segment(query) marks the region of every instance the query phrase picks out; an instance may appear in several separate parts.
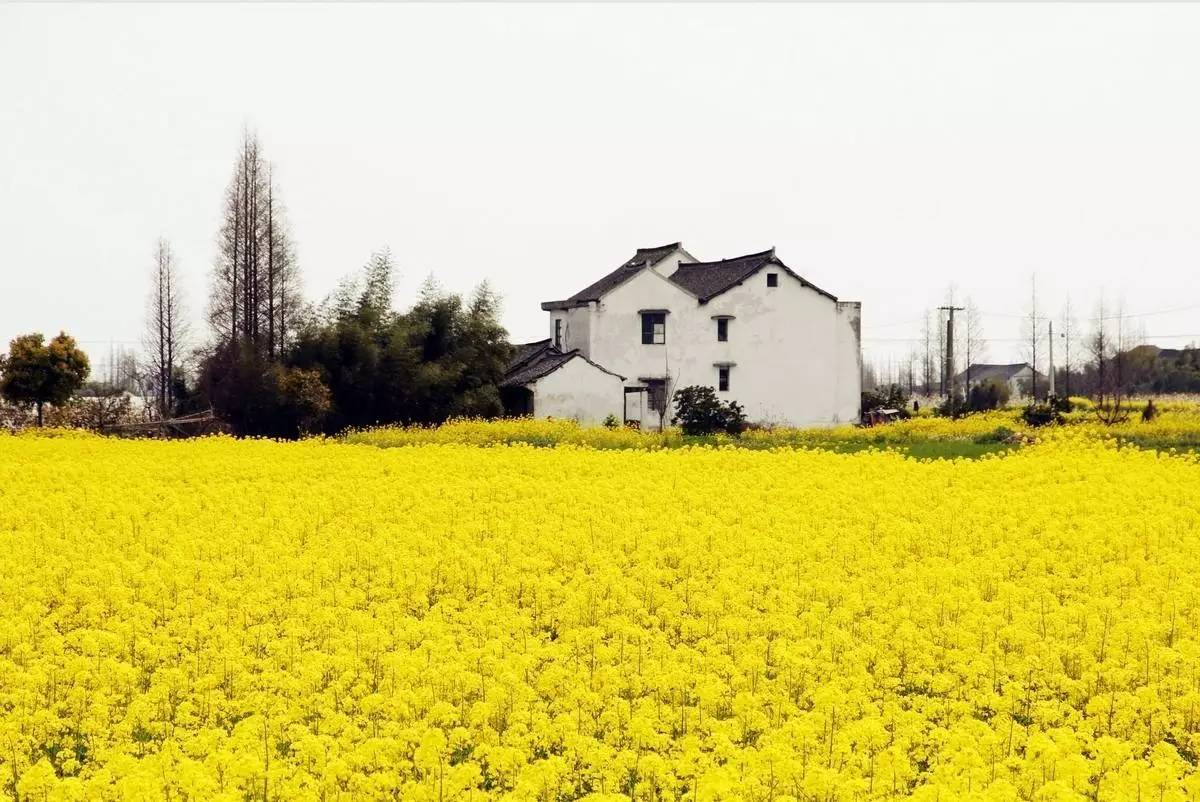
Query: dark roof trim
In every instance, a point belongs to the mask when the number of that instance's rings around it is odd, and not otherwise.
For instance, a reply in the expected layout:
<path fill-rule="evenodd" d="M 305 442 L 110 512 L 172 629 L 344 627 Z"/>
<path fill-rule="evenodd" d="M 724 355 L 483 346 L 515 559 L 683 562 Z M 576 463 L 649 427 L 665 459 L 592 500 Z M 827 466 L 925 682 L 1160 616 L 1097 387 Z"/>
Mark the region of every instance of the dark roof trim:
<path fill-rule="evenodd" d="M 710 317 L 714 320 L 729 320 L 736 319 L 736 316 L 729 314 L 715 314 Z"/>
<path fill-rule="evenodd" d="M 670 314 L 670 310 L 661 308 L 649 308 L 647 309 L 642 309 L 638 310 L 638 314 Z"/>
<path fill-rule="evenodd" d="M 804 286 L 836 302 L 836 297 L 801 277 L 774 254 L 773 248 L 764 251 L 712 262 L 681 263 L 677 269 L 668 279 L 696 295 L 701 305 L 743 283 L 768 265 L 776 266 L 800 282 Z"/>
<path fill-rule="evenodd" d="M 638 248 L 633 256 L 616 269 L 568 298 L 564 300 L 542 302 L 542 309 L 548 311 L 585 306 L 591 301 L 599 301 L 601 297 L 622 284 L 645 269 L 661 262 L 677 250 L 682 250 L 682 242 L 676 242 L 660 246 L 645 248 Z"/>
<path fill-rule="evenodd" d="M 732 361 L 718 361 L 713 363 L 713 366 L 720 367 L 732 367 L 737 365 L 737 363 Z"/>

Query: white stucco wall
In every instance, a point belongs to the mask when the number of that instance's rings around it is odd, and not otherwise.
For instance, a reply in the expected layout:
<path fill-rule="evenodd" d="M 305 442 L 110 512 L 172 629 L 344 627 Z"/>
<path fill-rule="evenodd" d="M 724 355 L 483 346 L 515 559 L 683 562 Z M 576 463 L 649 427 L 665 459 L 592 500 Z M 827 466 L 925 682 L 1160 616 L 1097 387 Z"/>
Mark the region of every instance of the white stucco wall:
<path fill-rule="evenodd" d="M 861 386 L 861 353 L 858 330 L 860 308 L 854 303 L 840 304 L 804 285 L 781 268 L 768 267 L 706 304 L 654 271 L 643 271 L 586 309 L 589 357 L 600 365 L 628 377 L 627 384 L 638 384 L 648 377 L 670 377 L 671 390 L 695 384 L 718 387 L 718 362 L 731 363 L 730 390 L 719 396 L 742 403 L 750 420 L 800 426 L 828 425 L 857 421 Z M 669 309 L 665 346 L 641 344 L 641 309 Z M 729 342 L 717 342 L 715 315 L 730 315 Z M 647 409 L 643 415 L 643 426 L 657 426 L 657 414 Z M 768 271 L 779 274 L 779 287 L 769 288 L 766 284 Z"/>
<path fill-rule="evenodd" d="M 549 417 L 574 419 L 582 423 L 598 424 L 611 414 L 621 419 L 624 384 L 620 378 L 596 367 L 584 359 L 576 357 L 531 385 L 534 398 L 534 416 L 541 418 Z"/>

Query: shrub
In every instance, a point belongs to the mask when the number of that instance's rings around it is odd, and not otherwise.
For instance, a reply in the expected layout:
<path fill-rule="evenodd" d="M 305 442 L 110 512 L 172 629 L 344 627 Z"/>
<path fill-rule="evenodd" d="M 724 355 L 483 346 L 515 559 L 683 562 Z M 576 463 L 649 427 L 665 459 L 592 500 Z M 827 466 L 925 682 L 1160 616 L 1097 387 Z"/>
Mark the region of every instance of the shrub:
<path fill-rule="evenodd" d="M 1022 418 L 1026 424 L 1032 427 L 1037 427 L 1064 423 L 1064 414 L 1071 411 L 1071 403 L 1069 399 L 1057 396 L 1051 396 L 1041 403 L 1034 402 L 1027 405 L 1022 412 Z"/>
<path fill-rule="evenodd" d="M 614 414 L 611 413 L 606 416 L 602 423 L 603 426 L 608 429 L 614 429 L 619 428 L 620 422 Z"/>
<path fill-rule="evenodd" d="M 1009 384 L 993 379 L 978 383 L 971 387 L 967 399 L 967 409 L 972 412 L 978 412 L 998 409 L 1006 406 L 1011 396 Z"/>
<path fill-rule="evenodd" d="M 736 401 L 722 402 L 711 387 L 694 385 L 680 389 L 674 395 L 674 404 L 676 412 L 671 424 L 679 426 L 685 435 L 708 435 L 723 431 L 732 435 L 739 435 L 746 427 L 746 419 L 743 408 Z"/>
<path fill-rule="evenodd" d="M 863 392 L 861 396 L 861 411 L 865 413 L 878 409 L 898 409 L 906 418 L 908 414 L 908 395 L 902 385 L 892 384 L 879 387 Z"/>

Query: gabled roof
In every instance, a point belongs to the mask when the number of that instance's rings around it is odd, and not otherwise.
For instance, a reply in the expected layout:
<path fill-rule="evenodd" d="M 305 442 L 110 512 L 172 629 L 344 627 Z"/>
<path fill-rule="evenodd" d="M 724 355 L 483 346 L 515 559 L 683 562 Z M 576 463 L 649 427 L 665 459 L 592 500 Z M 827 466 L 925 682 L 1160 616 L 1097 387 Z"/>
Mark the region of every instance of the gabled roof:
<path fill-rule="evenodd" d="M 499 384 L 500 387 L 520 387 L 535 381 L 553 372 L 575 358 L 583 359 L 594 367 L 624 381 L 624 377 L 606 369 L 583 356 L 577 349 L 565 352 L 554 347 L 548 339 L 529 343 L 517 345 L 515 355 L 509 362 L 504 376 Z"/>
<path fill-rule="evenodd" d="M 1031 367 L 1028 363 L 999 364 L 972 364 L 969 369 L 971 382 L 980 382 L 992 380 L 997 380 L 1005 382 L 1009 381 L 1021 371 Z M 956 380 L 965 381 L 967 377 L 968 371 L 964 371 L 957 375 Z M 1038 378 L 1043 374 L 1037 373 Z"/>
<path fill-rule="evenodd" d="M 543 302 L 541 305 L 544 310 L 563 309 L 585 305 L 591 301 L 597 301 L 605 294 L 619 286 L 649 265 L 656 265 L 676 250 L 682 247 L 680 242 L 648 248 L 639 248 L 632 257 L 615 270 L 587 287 L 564 300 Z"/>
<path fill-rule="evenodd" d="M 670 280 L 697 296 L 702 304 L 740 284 L 766 266 L 775 266 L 797 279 L 805 286 L 835 301 L 836 297 L 805 280 L 775 256 L 774 248 L 765 251 L 713 262 L 680 263 L 677 270 L 670 276 Z"/>

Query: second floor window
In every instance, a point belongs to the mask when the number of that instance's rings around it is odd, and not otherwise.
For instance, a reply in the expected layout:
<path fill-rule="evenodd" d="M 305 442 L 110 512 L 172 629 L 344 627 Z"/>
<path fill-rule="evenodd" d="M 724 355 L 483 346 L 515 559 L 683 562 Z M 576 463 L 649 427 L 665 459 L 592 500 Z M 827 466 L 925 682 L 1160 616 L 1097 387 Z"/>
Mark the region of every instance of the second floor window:
<path fill-rule="evenodd" d="M 561 350 L 562 346 L 562 326 L 563 322 L 561 318 L 556 318 L 554 322 L 554 346 Z"/>
<path fill-rule="evenodd" d="M 642 338 L 642 344 L 665 344 L 665 326 L 666 316 L 665 312 L 644 312 L 641 314 Z"/>
<path fill-rule="evenodd" d="M 730 366 L 718 366 L 718 391 L 723 392 L 727 392 L 729 389 L 730 375 Z"/>
<path fill-rule="evenodd" d="M 728 342 L 728 326 L 729 320 L 726 318 L 720 318 L 716 320 L 717 326 L 717 340 L 720 342 Z"/>

